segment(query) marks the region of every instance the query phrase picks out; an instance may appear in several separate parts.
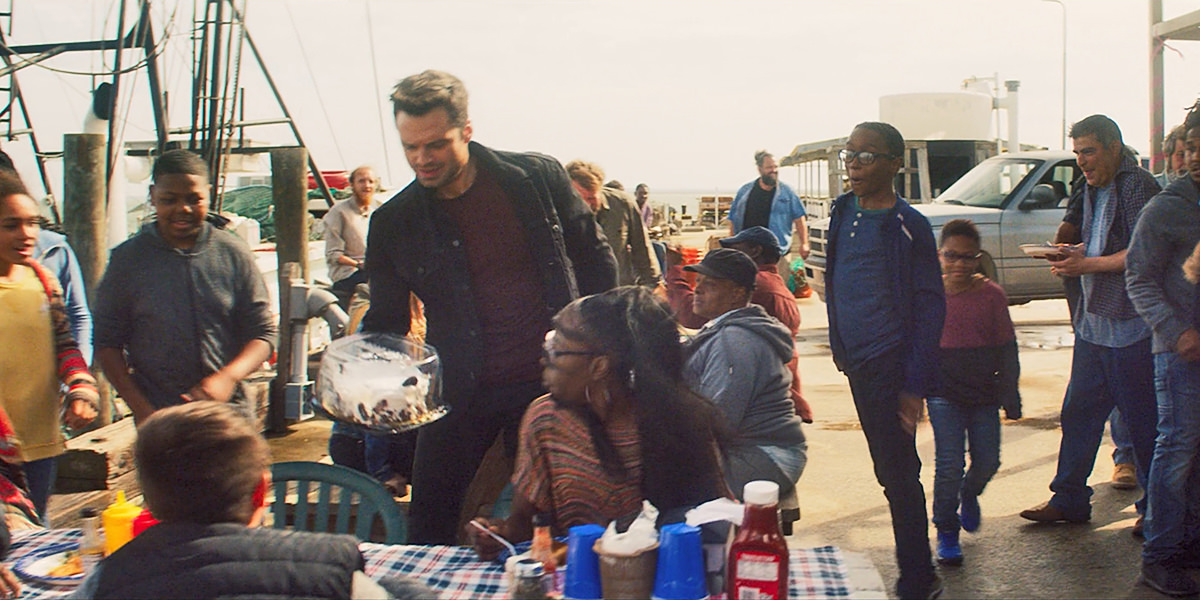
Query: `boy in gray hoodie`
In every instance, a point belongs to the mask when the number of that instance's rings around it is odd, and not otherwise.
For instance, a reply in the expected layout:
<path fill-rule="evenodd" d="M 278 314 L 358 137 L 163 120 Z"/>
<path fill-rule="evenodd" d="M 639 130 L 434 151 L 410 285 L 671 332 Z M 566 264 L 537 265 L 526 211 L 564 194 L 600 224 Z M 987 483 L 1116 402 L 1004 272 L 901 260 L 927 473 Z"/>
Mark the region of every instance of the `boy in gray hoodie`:
<path fill-rule="evenodd" d="M 237 385 L 269 358 L 275 342 L 276 326 L 265 284 L 247 244 L 231 233 L 214 227 L 206 220 L 210 186 L 207 165 L 199 156 L 181 149 L 165 152 L 155 163 L 150 194 L 157 218 L 112 251 L 110 262 L 96 293 L 94 341 L 96 359 L 121 397 L 126 401 L 138 425 L 158 409 L 198 399 L 237 404 L 248 418 L 255 416 Z"/>

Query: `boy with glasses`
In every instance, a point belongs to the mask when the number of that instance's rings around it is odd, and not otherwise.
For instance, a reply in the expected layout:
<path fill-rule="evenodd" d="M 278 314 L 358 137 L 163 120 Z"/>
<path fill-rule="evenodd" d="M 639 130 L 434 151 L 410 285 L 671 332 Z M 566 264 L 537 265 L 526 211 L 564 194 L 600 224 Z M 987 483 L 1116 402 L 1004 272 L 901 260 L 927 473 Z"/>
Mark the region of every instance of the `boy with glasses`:
<path fill-rule="evenodd" d="M 977 272 L 980 254 L 980 234 L 972 221 L 956 218 L 942 228 L 940 256 L 946 300 L 946 317 L 940 344 L 941 391 L 927 399 L 930 421 L 934 431 L 936 452 L 933 508 L 933 522 L 938 531 L 937 559 L 940 564 L 959 565 L 964 561 L 959 541 L 959 529 L 974 533 L 980 526 L 979 496 L 1000 466 L 1000 423 L 997 408 L 1002 406 L 1008 419 L 1020 419 L 1021 403 L 1018 389 L 1019 367 L 1017 347 L 1006 295 L 998 285 Z M 964 453 L 969 446 L 971 463 L 964 476 Z"/>
<path fill-rule="evenodd" d="M 902 163 L 904 139 L 896 128 L 886 123 L 869 122 L 856 125 L 843 153 L 852 191 L 837 198 L 832 207 L 827 253 L 826 296 L 831 347 L 835 364 L 847 377 L 874 465 L 877 481 L 884 487 L 890 508 L 900 574 L 896 591 L 899 598 L 936 598 L 943 586 L 932 565 L 924 490 L 919 479 L 921 465 L 915 448 L 915 431 L 924 398 L 932 392 L 938 372 L 938 346 L 945 317 L 945 301 L 936 245 L 929 221 L 896 194 L 892 183 Z"/>

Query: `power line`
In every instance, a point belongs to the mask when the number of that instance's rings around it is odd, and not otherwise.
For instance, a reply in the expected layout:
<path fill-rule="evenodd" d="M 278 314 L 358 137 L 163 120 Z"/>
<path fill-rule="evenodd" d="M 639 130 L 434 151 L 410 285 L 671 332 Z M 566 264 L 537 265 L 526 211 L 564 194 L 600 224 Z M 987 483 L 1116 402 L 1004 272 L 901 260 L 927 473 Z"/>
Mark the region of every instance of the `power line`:
<path fill-rule="evenodd" d="M 373 35 L 373 21 L 370 9 L 370 0 L 364 0 L 365 10 L 366 8 L 368 40 L 375 93 L 375 102 L 380 124 L 380 134 L 389 185 L 395 180 L 392 171 L 392 163 L 389 153 L 386 135 L 387 128 L 384 121 L 382 108 L 379 103 L 382 98 L 382 94 L 380 89 L 377 68 L 375 47 Z"/>
<path fill-rule="evenodd" d="M 305 63 L 305 68 L 312 82 L 315 94 L 320 105 L 332 138 L 335 149 L 343 166 L 346 164 L 342 151 L 338 142 L 337 135 L 329 116 L 329 112 L 325 105 L 321 92 L 321 88 L 312 70 L 304 44 L 290 7 L 290 3 L 285 0 L 284 7 L 289 17 L 290 22 L 299 44 L 302 57 Z M 315 177 L 320 175 L 314 174 Z"/>

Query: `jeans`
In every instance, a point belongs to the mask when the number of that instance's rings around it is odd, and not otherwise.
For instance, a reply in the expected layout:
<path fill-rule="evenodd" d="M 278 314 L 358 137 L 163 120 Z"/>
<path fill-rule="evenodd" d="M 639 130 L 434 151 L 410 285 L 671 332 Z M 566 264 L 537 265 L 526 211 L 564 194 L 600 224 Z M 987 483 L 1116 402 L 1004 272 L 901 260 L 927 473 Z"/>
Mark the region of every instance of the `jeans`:
<path fill-rule="evenodd" d="M 900 597 L 924 597 L 934 577 L 928 534 L 928 522 L 925 493 L 919 479 L 921 464 L 915 447 L 915 437 L 903 430 L 899 416 L 899 397 L 904 376 L 904 354 L 898 349 L 868 361 L 859 368 L 847 374 L 860 423 L 867 441 L 877 480 L 884 490 L 889 506 L 900 574 L 897 590 Z"/>
<path fill-rule="evenodd" d="M 929 416 L 934 432 L 936 453 L 933 499 L 933 522 L 938 531 L 959 531 L 960 523 L 957 511 L 961 497 L 979 496 L 1000 467 L 1000 419 L 997 405 L 968 405 L 937 397 L 929 397 L 927 401 Z M 969 446 L 971 464 L 964 477 L 965 455 Z"/>
<path fill-rule="evenodd" d="M 349 303 L 351 298 L 356 291 L 358 284 L 368 282 L 366 271 L 361 268 L 349 276 L 331 284 L 331 290 L 338 298 L 339 306 L 344 310 L 349 310 Z"/>
<path fill-rule="evenodd" d="M 1108 418 L 1110 433 L 1113 443 L 1115 447 L 1112 454 L 1114 465 L 1121 464 L 1134 464 L 1134 460 L 1132 442 L 1128 427 L 1121 418 L 1119 409 L 1114 407 Z"/>
<path fill-rule="evenodd" d="M 408 544 L 457 545 L 457 525 L 467 490 L 484 456 L 502 431 L 506 449 L 510 454 L 515 454 L 518 432 L 523 415 L 530 402 L 545 393 L 540 381 L 480 388 L 469 398 L 465 395 L 446 399 L 452 408 L 446 416 L 419 429 L 412 482 L 412 496 L 409 515 L 410 523 Z"/>
<path fill-rule="evenodd" d="M 23 467 L 29 489 L 29 497 L 44 525 L 49 528 L 50 524 L 46 510 L 49 497 L 53 491 L 57 468 L 57 457 L 51 457 L 24 463 Z"/>
<path fill-rule="evenodd" d="M 1056 475 L 1050 486 L 1053 496 L 1049 502 L 1072 519 L 1090 519 L 1090 498 L 1093 491 L 1087 484 L 1103 434 L 1104 424 L 1114 405 L 1118 407 L 1132 439 L 1138 480 L 1143 490 L 1147 489 L 1147 479 L 1154 450 L 1154 445 L 1157 402 L 1154 395 L 1154 371 L 1150 339 L 1144 340 L 1123 348 L 1110 348 L 1090 343 L 1076 336 L 1072 362 L 1071 378 L 1061 414 L 1062 439 L 1060 445 Z M 1144 495 L 1136 504 L 1138 514 L 1144 514 L 1146 500 Z"/>
<path fill-rule="evenodd" d="M 1176 353 L 1155 354 L 1155 381 L 1158 403 L 1158 435 L 1149 477 L 1148 497 L 1149 502 L 1145 517 L 1145 540 L 1142 553 L 1143 560 L 1148 563 L 1162 562 L 1181 551 L 1185 546 L 1198 541 L 1197 535 L 1200 531 L 1200 471 L 1197 467 L 1197 453 L 1200 446 L 1200 363 L 1182 361 Z"/>

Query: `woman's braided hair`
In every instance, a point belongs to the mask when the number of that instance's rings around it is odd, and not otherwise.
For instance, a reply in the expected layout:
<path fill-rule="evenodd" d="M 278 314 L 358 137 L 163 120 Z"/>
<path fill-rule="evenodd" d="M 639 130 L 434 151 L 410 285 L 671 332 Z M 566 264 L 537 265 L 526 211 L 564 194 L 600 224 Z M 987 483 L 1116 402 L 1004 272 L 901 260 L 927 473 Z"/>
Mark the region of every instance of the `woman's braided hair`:
<path fill-rule="evenodd" d="M 642 487 L 645 497 L 660 508 L 679 507 L 711 499 L 722 485 L 718 451 L 715 442 L 725 436 L 712 405 L 689 390 L 683 380 L 684 356 L 677 325 L 667 304 L 643 286 L 626 286 L 584 298 L 578 302 L 578 311 L 589 342 L 614 360 L 613 371 L 634 398 L 636 419 L 641 447 L 643 475 Z M 623 471 L 604 429 L 593 415 L 598 427 L 592 427 L 592 437 L 605 468 L 614 474 Z"/>

